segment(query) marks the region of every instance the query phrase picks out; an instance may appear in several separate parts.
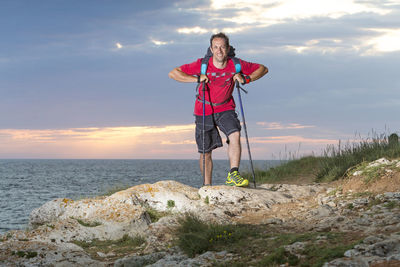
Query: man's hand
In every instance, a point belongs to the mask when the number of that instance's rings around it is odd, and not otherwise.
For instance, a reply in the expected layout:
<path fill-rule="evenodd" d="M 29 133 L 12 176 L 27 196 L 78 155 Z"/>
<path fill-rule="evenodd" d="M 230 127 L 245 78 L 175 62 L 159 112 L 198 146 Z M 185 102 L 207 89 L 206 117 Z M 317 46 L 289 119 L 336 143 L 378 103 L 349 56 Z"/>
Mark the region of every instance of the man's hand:
<path fill-rule="evenodd" d="M 204 82 L 208 83 L 209 81 L 209 79 L 206 75 L 202 74 L 200 76 L 199 82 L 200 80 L 200 83 L 204 81 Z"/>
<path fill-rule="evenodd" d="M 201 76 L 200 74 L 200 80 L 198 76 L 195 76 L 189 75 L 183 72 L 180 67 L 176 67 L 168 74 L 170 78 L 180 82 L 201 82 L 205 81 L 207 84 L 209 81 L 209 80 L 207 76 L 202 74 Z"/>
<path fill-rule="evenodd" d="M 233 80 L 235 84 L 236 82 L 237 81 L 242 84 L 244 83 L 244 81 L 243 77 L 240 73 L 236 73 L 233 77 Z"/>

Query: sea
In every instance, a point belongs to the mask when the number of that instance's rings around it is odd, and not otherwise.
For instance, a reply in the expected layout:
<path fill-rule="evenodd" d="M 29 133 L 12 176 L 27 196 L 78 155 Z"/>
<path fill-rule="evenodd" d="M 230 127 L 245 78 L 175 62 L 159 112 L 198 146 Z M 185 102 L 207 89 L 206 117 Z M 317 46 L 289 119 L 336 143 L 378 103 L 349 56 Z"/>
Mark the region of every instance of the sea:
<path fill-rule="evenodd" d="M 58 198 L 67 198 L 77 200 L 106 194 L 111 191 L 130 187 L 136 185 L 166 180 L 173 180 L 199 189 L 203 183 L 198 160 L 112 160 L 106 159 L 102 160 L 44 159 L 0 159 L 0 235 L 10 230 L 27 229 L 31 211 L 49 201 Z M 213 185 L 224 184 L 230 163 L 226 160 L 213 160 Z M 281 164 L 279 160 L 254 160 L 253 166 L 264 169 Z M 243 160 L 241 164 L 241 170 L 250 171 L 249 161 Z"/>

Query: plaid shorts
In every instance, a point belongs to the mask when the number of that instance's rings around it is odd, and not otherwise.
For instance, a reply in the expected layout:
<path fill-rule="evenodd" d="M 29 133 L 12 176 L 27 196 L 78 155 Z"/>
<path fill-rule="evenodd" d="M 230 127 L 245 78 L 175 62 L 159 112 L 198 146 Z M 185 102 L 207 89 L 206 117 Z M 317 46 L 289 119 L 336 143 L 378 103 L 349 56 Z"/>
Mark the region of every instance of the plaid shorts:
<path fill-rule="evenodd" d="M 224 112 L 216 113 L 211 115 L 205 116 L 204 152 L 207 153 L 219 147 L 223 146 L 221 138 L 219 131 L 217 127 L 226 135 L 227 139 L 227 143 L 229 143 L 228 135 L 237 131 L 241 132 L 241 126 L 238 117 L 237 113 L 233 110 L 223 111 Z M 195 133 L 196 137 L 196 141 L 199 153 L 203 153 L 203 116 L 195 116 L 196 129 Z"/>

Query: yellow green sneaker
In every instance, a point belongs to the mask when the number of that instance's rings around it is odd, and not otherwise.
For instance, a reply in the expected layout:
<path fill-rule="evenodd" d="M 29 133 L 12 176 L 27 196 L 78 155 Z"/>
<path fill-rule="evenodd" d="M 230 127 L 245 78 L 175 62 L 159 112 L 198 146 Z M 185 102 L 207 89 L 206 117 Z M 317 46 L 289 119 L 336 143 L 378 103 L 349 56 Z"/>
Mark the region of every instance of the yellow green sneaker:
<path fill-rule="evenodd" d="M 249 182 L 248 180 L 242 177 L 238 171 L 234 171 L 229 173 L 228 174 L 225 184 L 228 185 L 233 186 L 244 187 L 248 186 Z"/>

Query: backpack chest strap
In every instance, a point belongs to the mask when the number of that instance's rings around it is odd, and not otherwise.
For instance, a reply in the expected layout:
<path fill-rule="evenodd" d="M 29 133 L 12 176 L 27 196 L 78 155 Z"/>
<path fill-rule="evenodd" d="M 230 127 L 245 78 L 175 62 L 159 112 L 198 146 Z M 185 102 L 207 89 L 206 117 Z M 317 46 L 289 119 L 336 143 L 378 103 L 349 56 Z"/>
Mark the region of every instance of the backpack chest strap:
<path fill-rule="evenodd" d="M 232 96 L 230 97 L 224 101 L 220 103 L 216 103 L 210 102 L 206 100 L 204 100 L 205 104 L 213 106 L 218 106 L 228 103 L 232 98 Z M 197 101 L 201 102 L 202 104 L 203 100 L 200 95 L 197 95 L 196 100 Z"/>

